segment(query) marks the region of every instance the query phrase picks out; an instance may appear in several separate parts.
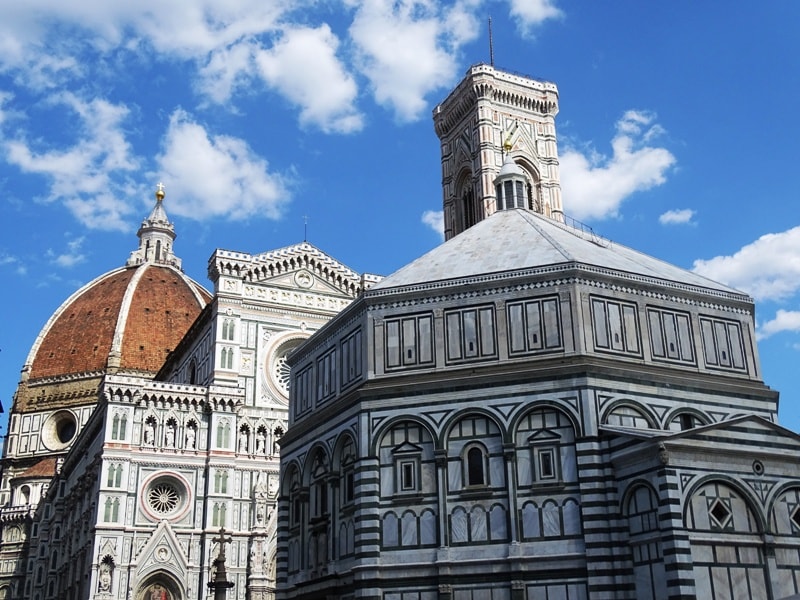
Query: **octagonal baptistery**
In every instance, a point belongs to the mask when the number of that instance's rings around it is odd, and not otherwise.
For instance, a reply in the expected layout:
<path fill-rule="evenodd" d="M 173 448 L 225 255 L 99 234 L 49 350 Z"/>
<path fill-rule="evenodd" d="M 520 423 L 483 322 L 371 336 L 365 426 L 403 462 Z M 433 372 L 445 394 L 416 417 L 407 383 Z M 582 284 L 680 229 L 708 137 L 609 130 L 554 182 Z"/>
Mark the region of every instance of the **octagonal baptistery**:
<path fill-rule="evenodd" d="M 289 428 L 281 440 L 281 496 L 279 503 L 278 599 L 307 600 L 321 597 L 528 600 L 559 597 L 565 600 L 746 597 L 733 589 L 710 593 L 717 584 L 715 552 L 744 552 L 742 544 L 760 548 L 749 563 L 724 567 L 732 588 L 769 589 L 768 579 L 781 589 L 795 590 L 797 554 L 769 571 L 755 526 L 734 524 L 729 497 L 754 499 L 738 513 L 743 523 L 765 523 L 764 535 L 785 535 L 795 504 L 774 504 L 746 492 L 767 463 L 777 489 L 800 490 L 797 436 L 776 425 L 777 394 L 763 383 L 756 350 L 752 299 L 739 291 L 509 202 L 516 185 L 498 193 L 498 210 L 366 291 L 290 355 L 291 383 Z M 732 533 L 723 550 L 706 541 L 723 529 Z M 800 551 L 800 536 L 785 536 L 792 553 Z"/>

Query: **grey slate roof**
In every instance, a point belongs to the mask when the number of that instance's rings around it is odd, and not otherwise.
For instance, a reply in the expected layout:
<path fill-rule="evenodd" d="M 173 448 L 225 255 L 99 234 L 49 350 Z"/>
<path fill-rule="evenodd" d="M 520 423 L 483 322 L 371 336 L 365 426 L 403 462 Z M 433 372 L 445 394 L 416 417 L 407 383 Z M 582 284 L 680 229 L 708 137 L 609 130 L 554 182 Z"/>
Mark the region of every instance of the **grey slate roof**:
<path fill-rule="evenodd" d="M 743 299 L 748 298 L 744 293 L 684 269 L 545 217 L 526 209 L 511 209 L 497 212 L 385 278 L 371 289 L 376 291 L 423 284 L 446 280 L 456 280 L 489 274 L 564 265 L 595 267 L 637 277 L 641 276 L 726 294 L 734 294 Z"/>

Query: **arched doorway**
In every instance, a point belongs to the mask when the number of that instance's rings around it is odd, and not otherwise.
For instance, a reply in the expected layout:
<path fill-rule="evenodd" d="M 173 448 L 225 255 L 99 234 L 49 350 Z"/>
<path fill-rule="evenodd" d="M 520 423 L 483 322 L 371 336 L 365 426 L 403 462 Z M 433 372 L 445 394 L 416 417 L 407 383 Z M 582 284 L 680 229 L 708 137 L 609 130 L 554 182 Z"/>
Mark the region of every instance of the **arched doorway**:
<path fill-rule="evenodd" d="M 185 595 L 178 582 L 169 574 L 162 572 L 158 572 L 149 576 L 138 586 L 138 590 L 134 597 L 137 600 L 185 600 Z"/>

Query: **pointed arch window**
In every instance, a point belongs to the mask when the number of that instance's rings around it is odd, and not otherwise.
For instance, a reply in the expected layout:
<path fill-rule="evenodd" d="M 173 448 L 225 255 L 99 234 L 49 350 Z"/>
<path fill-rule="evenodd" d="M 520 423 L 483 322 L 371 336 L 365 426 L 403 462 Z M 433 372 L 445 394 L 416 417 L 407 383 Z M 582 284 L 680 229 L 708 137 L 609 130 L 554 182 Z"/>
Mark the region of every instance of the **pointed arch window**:
<path fill-rule="evenodd" d="M 212 511 L 212 525 L 215 527 L 224 527 L 226 524 L 226 503 L 214 503 Z"/>
<path fill-rule="evenodd" d="M 117 522 L 119 518 L 119 512 L 120 502 L 118 498 L 107 498 L 105 502 L 104 513 L 104 522 Z"/>
<path fill-rule="evenodd" d="M 218 424 L 217 429 L 217 447 L 220 448 L 225 449 L 229 448 L 230 442 L 230 424 L 228 420 L 223 420 Z"/>
<path fill-rule="evenodd" d="M 222 334 L 222 339 L 224 340 L 233 341 L 235 338 L 235 320 L 231 319 L 226 319 L 223 321 Z"/>
<path fill-rule="evenodd" d="M 112 464 L 108 466 L 107 485 L 109 487 L 113 487 L 117 488 L 121 487 L 121 485 L 123 466 L 120 464 Z"/>
<path fill-rule="evenodd" d="M 214 483 L 214 493 L 225 494 L 227 493 L 228 474 L 227 471 L 221 470 L 216 470 L 215 474 Z"/>
<path fill-rule="evenodd" d="M 123 413 L 116 413 L 112 420 L 112 425 L 111 440 L 124 440 L 126 436 L 127 424 L 127 415 Z"/>
<path fill-rule="evenodd" d="M 476 224 L 481 218 L 480 212 L 475 198 L 475 194 L 472 186 L 470 186 L 464 190 L 463 190 L 461 198 L 463 220 L 464 230 Z"/>
<path fill-rule="evenodd" d="M 220 367 L 224 369 L 233 369 L 234 348 L 223 348 L 221 351 L 221 362 Z"/>

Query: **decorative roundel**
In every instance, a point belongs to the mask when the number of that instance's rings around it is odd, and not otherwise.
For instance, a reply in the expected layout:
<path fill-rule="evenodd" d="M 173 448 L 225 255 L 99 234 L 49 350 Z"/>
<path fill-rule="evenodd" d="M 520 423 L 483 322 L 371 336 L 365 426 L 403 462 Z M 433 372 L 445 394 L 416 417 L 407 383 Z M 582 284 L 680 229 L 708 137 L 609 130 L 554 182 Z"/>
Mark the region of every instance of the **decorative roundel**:
<path fill-rule="evenodd" d="M 74 414 L 68 410 L 62 410 L 53 414 L 46 420 L 42 430 L 42 440 L 46 447 L 51 450 L 59 450 L 65 448 L 75 437 L 77 433 L 77 420 Z"/>
<path fill-rule="evenodd" d="M 145 511 L 154 519 L 173 519 L 182 516 L 189 505 L 189 494 L 187 484 L 181 479 L 171 474 L 162 474 L 150 479 L 145 485 L 145 492 L 143 496 L 143 503 Z"/>
<path fill-rule="evenodd" d="M 314 279 L 312 274 L 307 271 L 301 270 L 295 274 L 294 278 L 295 282 L 299 287 L 308 289 L 308 288 L 312 287 Z"/>

